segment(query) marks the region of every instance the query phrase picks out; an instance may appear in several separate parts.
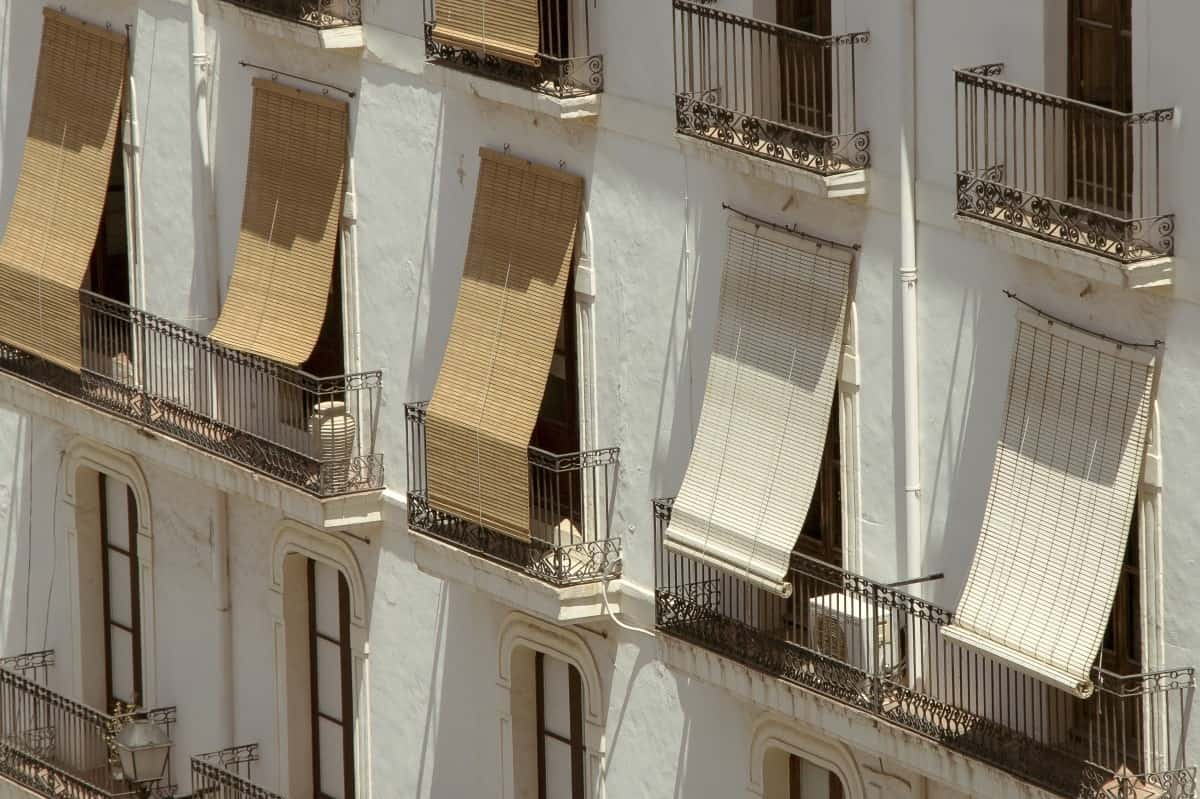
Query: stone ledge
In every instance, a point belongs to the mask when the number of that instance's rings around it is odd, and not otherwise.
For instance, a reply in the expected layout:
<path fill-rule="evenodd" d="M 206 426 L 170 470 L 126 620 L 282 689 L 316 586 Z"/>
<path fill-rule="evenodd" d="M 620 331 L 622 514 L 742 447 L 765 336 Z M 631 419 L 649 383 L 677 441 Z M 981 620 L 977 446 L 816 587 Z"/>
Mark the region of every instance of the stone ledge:
<path fill-rule="evenodd" d="M 1005 797 L 1009 799 L 1063 799 L 1057 795 L 1034 786 L 983 762 L 952 750 L 930 739 L 869 714 L 849 707 L 822 695 L 748 667 L 721 655 L 660 632 L 662 661 L 671 669 L 726 690 L 739 699 L 807 726 L 817 734 L 833 737 L 862 753 L 889 760 L 971 797 Z"/>
<path fill-rule="evenodd" d="M 316 49 L 350 49 L 363 48 L 365 44 L 362 24 L 321 28 L 285 19 L 237 5 L 229 0 L 220 0 L 215 4 L 222 19 L 242 26 L 252 32 L 279 38 Z"/>

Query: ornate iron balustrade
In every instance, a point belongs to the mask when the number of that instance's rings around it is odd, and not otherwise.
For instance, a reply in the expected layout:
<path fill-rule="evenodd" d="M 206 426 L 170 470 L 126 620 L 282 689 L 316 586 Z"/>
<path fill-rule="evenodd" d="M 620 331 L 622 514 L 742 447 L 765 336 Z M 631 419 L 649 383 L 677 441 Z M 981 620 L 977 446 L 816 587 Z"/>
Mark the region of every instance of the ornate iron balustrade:
<path fill-rule="evenodd" d="M 604 60 L 602 55 L 592 53 L 590 43 L 589 3 L 569 0 L 564 4 L 554 0 L 540 0 L 541 18 L 541 41 L 536 64 L 521 63 L 496 52 L 474 49 L 435 39 L 434 30 L 437 20 L 437 0 L 423 0 L 426 59 L 431 62 L 512 84 L 560 99 L 583 97 L 601 93 L 604 87 Z"/>
<path fill-rule="evenodd" d="M 380 489 L 383 485 L 383 457 L 374 450 L 383 379 L 380 371 L 322 378 L 249 354 L 233 350 L 177 324 L 89 292 L 81 291 L 82 372 L 74 373 L 20 350 L 0 343 L 0 370 L 248 467 L 320 497 Z"/>
<path fill-rule="evenodd" d="M 858 129 L 855 99 L 855 49 L 870 40 L 867 32 L 820 36 L 722 11 L 710 6 L 686 0 L 673 0 L 676 120 L 677 132 L 827 176 L 862 169 L 869 165 L 869 133 Z"/>
<path fill-rule="evenodd" d="M 223 0 L 230 4 L 316 28 L 330 28 L 361 24 L 361 0 Z"/>
<path fill-rule="evenodd" d="M 655 502 L 656 558 L 656 622 L 659 630 L 904 727 L 1070 799 L 1135 799 L 1134 788 L 1153 787 L 1176 799 L 1196 796 L 1196 769 L 1185 765 L 1187 728 L 1196 679 L 1191 668 L 1120 677 L 1098 669 L 1094 697 L 1081 701 L 1001 663 L 947 642 L 939 631 L 952 620 L 952 613 L 918 597 L 794 552 L 789 575 L 793 594 L 786 599 L 699 561 L 666 550 L 661 543 L 671 515 L 672 499 Z"/>
<path fill-rule="evenodd" d="M 283 799 L 280 795 L 265 789 L 252 782 L 251 765 L 259 760 L 259 744 L 248 744 L 194 756 L 191 760 L 192 799 Z"/>
<path fill-rule="evenodd" d="M 127 782 L 113 777 L 109 740 L 116 725 L 114 717 L 67 698 L 3 665 L 0 669 L 0 775 L 38 794 L 66 799 L 134 799 L 138 794 Z M 165 728 L 169 736 L 177 719 L 174 707 L 142 712 L 138 714 Z M 28 664 L 37 659 L 47 666 L 46 652 L 5 658 L 5 663 Z M 163 798 L 175 795 L 169 770 L 165 782 L 153 789 L 153 796 Z"/>
<path fill-rule="evenodd" d="M 957 214 L 1103 256 L 1124 264 L 1173 255 L 1175 215 L 1163 212 L 1160 195 L 1160 157 L 1164 125 L 1174 118 L 1173 108 L 1126 114 L 996 80 L 1004 65 L 990 64 L 955 71 Z"/>
<path fill-rule="evenodd" d="M 559 587 L 619 577 L 621 572 L 621 539 L 610 537 L 611 511 L 611 489 L 619 459 L 619 449 L 613 448 L 557 455 L 533 447 L 529 449 L 530 479 L 530 541 L 523 541 L 470 520 L 434 508 L 429 500 L 426 464 L 426 402 L 406 404 L 409 485 L 408 494 L 409 525 L 414 530 L 445 541 Z"/>

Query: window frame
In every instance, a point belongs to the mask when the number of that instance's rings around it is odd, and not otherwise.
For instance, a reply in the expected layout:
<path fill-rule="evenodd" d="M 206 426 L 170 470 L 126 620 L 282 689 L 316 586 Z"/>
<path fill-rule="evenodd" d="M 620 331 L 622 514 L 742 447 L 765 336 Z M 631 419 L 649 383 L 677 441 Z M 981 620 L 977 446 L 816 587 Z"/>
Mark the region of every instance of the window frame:
<path fill-rule="evenodd" d="M 323 719 L 338 726 L 342 731 L 341 740 L 343 772 L 343 789 L 345 799 L 353 799 L 355 795 L 355 768 L 351 667 L 349 588 L 347 579 L 341 570 L 327 564 L 322 565 L 333 570 L 338 576 L 338 598 L 339 640 L 334 640 L 317 629 L 317 602 L 315 572 L 318 561 L 306 557 L 306 585 L 308 620 L 307 634 L 309 654 L 309 686 L 310 690 L 309 721 L 312 740 L 313 796 L 323 799 L 333 799 L 322 791 L 320 720 Z M 342 715 L 340 719 L 334 719 L 320 711 L 319 694 L 320 679 L 317 650 L 319 639 L 337 645 L 339 652 Z"/>
<path fill-rule="evenodd" d="M 546 728 L 544 667 L 545 653 L 537 649 L 534 654 L 535 684 L 538 791 L 538 799 L 548 799 L 546 780 L 546 743 L 547 737 L 568 746 L 571 751 L 572 799 L 586 799 L 586 789 L 585 772 L 587 749 L 584 738 L 582 676 L 574 665 L 565 661 L 561 661 L 568 671 L 570 730 L 570 737 L 566 738 Z"/>
<path fill-rule="evenodd" d="M 144 702 L 142 651 L 141 606 L 138 551 L 138 522 L 136 498 L 131 487 L 125 484 L 127 509 L 128 549 L 124 549 L 112 543 L 110 536 L 107 483 L 109 478 L 104 472 L 97 472 L 99 501 L 100 545 L 104 631 L 106 710 L 114 710 L 117 701 L 138 706 Z M 115 696 L 112 634 L 114 626 L 130 635 L 132 642 L 132 668 L 131 683 L 133 695 L 127 699 Z M 112 577 L 109 565 L 110 552 L 127 560 L 130 578 L 130 606 L 131 626 L 112 619 Z"/>

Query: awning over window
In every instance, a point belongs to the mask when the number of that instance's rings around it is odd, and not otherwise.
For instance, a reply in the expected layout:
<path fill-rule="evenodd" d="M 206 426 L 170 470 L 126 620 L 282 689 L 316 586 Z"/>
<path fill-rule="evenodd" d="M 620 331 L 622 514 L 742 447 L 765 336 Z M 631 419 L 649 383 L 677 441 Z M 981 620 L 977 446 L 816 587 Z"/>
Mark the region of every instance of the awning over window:
<path fill-rule="evenodd" d="M 537 66 L 539 62 L 539 15 L 538 0 L 437 0 L 435 24 L 432 33 L 435 41 L 453 46 L 490 52 L 501 58 Z"/>
<path fill-rule="evenodd" d="M 1150 414 L 1154 365 L 1152 353 L 1116 344 L 1028 314 L 1019 322 L 1002 431 L 997 447 L 981 535 L 953 624 L 943 630 L 947 638 L 1008 663 L 1048 683 L 1083 697 L 1092 694 L 1091 671 L 1099 649 L 1119 580 L 1131 517 L 1134 511 Z"/>
<path fill-rule="evenodd" d="M 666 534 L 666 546 L 785 595 L 791 591 L 786 579 L 790 558 L 813 496 L 822 457 L 841 358 L 853 253 L 740 220 L 731 220 L 721 289 L 718 326 L 695 443 Z"/>
<path fill-rule="evenodd" d="M 348 105 L 267 80 L 255 80 L 243 215 L 233 273 L 219 319 L 210 336 L 224 345 L 294 366 L 307 361 L 318 339 L 328 302 L 343 200 L 343 183 L 347 149 Z"/>
<path fill-rule="evenodd" d="M 41 46 L 28 131 L 16 191 L 0 250 L 0 340 L 73 371 L 81 369 L 80 324 L 80 290 L 95 243 L 105 200 L 119 123 L 127 55 L 126 37 L 45 8 Z"/>
<path fill-rule="evenodd" d="M 582 206 L 583 179 L 490 150 L 480 150 L 481 165 L 463 276 L 447 349 L 427 413 L 427 467 L 430 506 L 525 541 L 530 537 L 530 501 L 528 449 L 551 365 Z"/>

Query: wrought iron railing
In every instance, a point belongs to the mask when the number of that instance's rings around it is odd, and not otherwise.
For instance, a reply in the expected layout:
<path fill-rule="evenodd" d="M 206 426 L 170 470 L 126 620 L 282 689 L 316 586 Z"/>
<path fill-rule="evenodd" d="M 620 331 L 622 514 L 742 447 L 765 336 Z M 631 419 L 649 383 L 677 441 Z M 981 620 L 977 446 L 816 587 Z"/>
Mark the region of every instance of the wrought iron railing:
<path fill-rule="evenodd" d="M 539 0 L 540 24 L 539 50 L 533 63 L 524 63 L 495 51 L 468 47 L 434 36 L 437 19 L 437 0 L 423 0 L 426 57 L 429 61 L 516 85 L 560 99 L 583 97 L 600 93 L 604 87 L 604 57 L 591 51 L 590 37 L 589 0 Z"/>
<path fill-rule="evenodd" d="M 1160 159 L 1162 142 L 1174 117 L 1173 109 L 1123 113 L 1018 86 L 996 79 L 1004 65 L 992 64 L 955 71 L 957 206 L 958 215 L 977 219 L 1127 263 L 1174 254 L 1174 215 L 1163 211 L 1160 193 Z"/>
<path fill-rule="evenodd" d="M 530 540 L 522 540 L 489 528 L 475 521 L 434 508 L 429 501 L 426 461 L 426 402 L 406 404 L 409 479 L 408 510 L 410 527 L 516 569 L 555 586 L 566 586 L 621 576 L 621 541 L 610 535 L 612 490 L 619 458 L 619 449 L 613 448 L 557 455 L 533 447 L 529 448 Z"/>
<path fill-rule="evenodd" d="M 324 378 L 229 348 L 173 322 L 86 291 L 81 291 L 82 372 L 74 373 L 16 348 L 0 344 L 0 371 L 7 372 L 258 471 L 318 496 L 332 496 L 383 488 L 383 457 L 375 448 L 383 378 L 379 371 Z"/>
<path fill-rule="evenodd" d="M 858 128 L 855 98 L 855 50 L 870 40 L 867 32 L 820 36 L 733 14 L 688 0 L 673 0 L 676 121 L 678 132 L 827 176 L 862 169 L 869 165 L 869 133 Z"/>
<path fill-rule="evenodd" d="M 251 765 L 259 760 L 259 744 L 248 744 L 194 756 L 191 760 L 192 799 L 283 799 L 280 795 L 252 783 Z"/>
<path fill-rule="evenodd" d="M 113 717 L 62 696 L 5 665 L 0 663 L 0 775 L 38 794 L 66 799 L 131 799 L 138 794 L 126 781 L 114 777 L 109 740 L 117 726 Z M 142 712 L 137 714 L 165 728 L 169 736 L 176 720 L 175 707 Z M 155 786 L 151 795 L 165 797 L 175 794 L 169 771 L 165 783 Z M 16 665 L 34 658 L 47 665 L 46 653 L 32 653 L 5 660 Z"/>
<path fill-rule="evenodd" d="M 361 0 L 223 0 L 231 4 L 316 28 L 330 28 L 361 24 Z"/>
<path fill-rule="evenodd" d="M 1185 765 L 1186 739 L 1196 678 L 1190 667 L 1125 677 L 1098 670 L 1095 695 L 1087 700 L 1077 699 L 1003 664 L 948 642 L 939 631 L 953 620 L 951 612 L 910 594 L 794 552 L 789 575 L 792 595 L 784 598 L 706 564 L 664 549 L 663 536 L 670 519 L 672 500 L 655 502 L 656 552 L 656 616 L 658 629 L 892 722 L 1066 797 L 1134 799 L 1133 787 L 1152 786 L 1174 798 L 1196 796 L 1196 769 Z"/>

